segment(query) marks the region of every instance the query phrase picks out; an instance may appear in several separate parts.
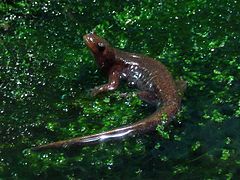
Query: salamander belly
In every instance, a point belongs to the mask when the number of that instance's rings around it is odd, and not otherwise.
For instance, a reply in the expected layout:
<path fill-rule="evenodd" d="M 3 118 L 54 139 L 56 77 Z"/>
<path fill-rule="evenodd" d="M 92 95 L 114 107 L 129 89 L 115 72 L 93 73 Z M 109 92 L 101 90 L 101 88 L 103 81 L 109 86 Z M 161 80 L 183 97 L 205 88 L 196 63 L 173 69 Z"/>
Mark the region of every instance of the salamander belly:
<path fill-rule="evenodd" d="M 152 73 L 150 73 L 147 69 L 141 68 L 137 65 L 131 65 L 124 69 L 121 75 L 121 79 L 126 79 L 129 85 L 129 86 L 133 86 L 138 88 L 140 90 L 145 91 L 149 91 L 154 92 L 154 85 L 152 81 L 153 77 Z"/>

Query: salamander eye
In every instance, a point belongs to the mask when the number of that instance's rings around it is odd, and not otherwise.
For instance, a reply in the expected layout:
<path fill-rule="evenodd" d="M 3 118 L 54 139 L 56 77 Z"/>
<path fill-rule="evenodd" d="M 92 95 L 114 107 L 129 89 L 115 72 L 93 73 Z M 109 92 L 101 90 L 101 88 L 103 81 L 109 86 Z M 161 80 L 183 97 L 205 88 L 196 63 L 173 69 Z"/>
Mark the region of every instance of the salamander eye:
<path fill-rule="evenodd" d="M 97 42 L 97 47 L 100 52 L 101 50 L 101 52 L 105 50 L 105 46 L 104 43 L 100 42 L 98 44 Z"/>

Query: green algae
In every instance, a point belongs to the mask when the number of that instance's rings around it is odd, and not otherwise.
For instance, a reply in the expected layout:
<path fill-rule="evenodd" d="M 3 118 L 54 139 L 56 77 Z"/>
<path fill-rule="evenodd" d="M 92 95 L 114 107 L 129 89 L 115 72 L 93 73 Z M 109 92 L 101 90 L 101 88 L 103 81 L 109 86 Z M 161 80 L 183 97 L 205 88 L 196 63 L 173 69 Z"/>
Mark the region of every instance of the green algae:
<path fill-rule="evenodd" d="M 239 173 L 240 125 L 239 119 L 240 115 L 240 56 L 239 51 L 240 33 L 240 7 L 237 1 L 218 0 L 213 2 L 208 0 L 182 1 L 157 1 L 153 0 L 135 1 L 32 1 L 16 0 L 8 3 L 4 1 L 0 3 L 0 97 L 1 101 L 0 112 L 0 178 L 30 179 L 34 178 L 49 179 L 53 178 L 72 179 L 107 179 L 119 177 L 119 179 L 173 179 L 177 178 L 186 179 L 220 179 L 236 179 Z M 116 142 L 110 142 L 96 146 L 36 153 L 31 151 L 31 147 L 49 142 L 100 132 L 134 122 L 152 113 L 153 109 L 139 100 L 130 88 L 123 85 L 115 92 L 110 92 L 95 98 L 90 96 L 89 90 L 95 86 L 106 82 L 106 78 L 102 76 L 96 66 L 92 57 L 82 41 L 82 35 L 93 30 L 103 36 L 115 46 L 133 52 L 145 54 L 160 60 L 166 65 L 176 78 L 181 77 L 188 82 L 188 87 L 185 93 L 181 112 L 176 117 L 169 127 L 159 127 L 157 131 L 144 136 L 131 138 Z M 120 94 L 124 92 L 129 93 L 125 99 Z"/>

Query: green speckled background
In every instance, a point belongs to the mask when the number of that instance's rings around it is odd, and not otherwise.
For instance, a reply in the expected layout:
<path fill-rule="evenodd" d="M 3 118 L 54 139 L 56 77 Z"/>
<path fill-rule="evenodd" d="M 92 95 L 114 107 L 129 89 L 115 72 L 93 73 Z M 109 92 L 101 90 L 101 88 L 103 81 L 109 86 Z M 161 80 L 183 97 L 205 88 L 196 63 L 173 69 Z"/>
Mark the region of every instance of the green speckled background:
<path fill-rule="evenodd" d="M 74 0 L 57 1 L 2 0 L 0 6 L 0 179 L 155 179 L 238 179 L 240 171 L 240 12 L 240 3 L 236 0 L 192 0 L 159 1 L 155 0 L 132 1 Z M 106 81 L 97 68 L 93 58 L 83 43 L 82 36 L 93 30 L 106 39 L 114 46 L 132 52 L 141 53 L 162 61 L 169 69 L 175 78 L 184 78 L 188 83 L 188 87 L 185 93 L 181 111 L 175 118 L 171 125 L 162 130 L 145 135 L 116 142 L 111 142 L 91 147 L 75 148 L 37 153 L 31 151 L 31 147 L 49 142 L 100 132 L 131 123 L 137 121 L 153 112 L 152 108 L 138 99 L 133 90 L 123 85 L 116 91 L 92 98 L 89 93 L 89 89 Z M 128 92 L 129 96 L 125 99 L 119 95 L 124 92 Z"/>

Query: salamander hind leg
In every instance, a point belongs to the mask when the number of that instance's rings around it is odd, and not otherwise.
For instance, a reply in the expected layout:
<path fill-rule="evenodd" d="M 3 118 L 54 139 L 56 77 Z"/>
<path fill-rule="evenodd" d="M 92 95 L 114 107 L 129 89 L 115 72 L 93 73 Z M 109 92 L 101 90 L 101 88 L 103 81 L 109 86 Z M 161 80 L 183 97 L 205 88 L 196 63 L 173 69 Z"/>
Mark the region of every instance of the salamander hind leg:
<path fill-rule="evenodd" d="M 154 106 L 158 105 L 159 101 L 156 96 L 153 92 L 145 91 L 141 91 L 137 93 L 138 97 L 143 101 L 149 104 Z"/>
<path fill-rule="evenodd" d="M 183 80 L 176 80 L 175 82 L 178 92 L 179 95 L 182 96 L 183 96 L 184 93 L 187 87 L 187 82 Z"/>

